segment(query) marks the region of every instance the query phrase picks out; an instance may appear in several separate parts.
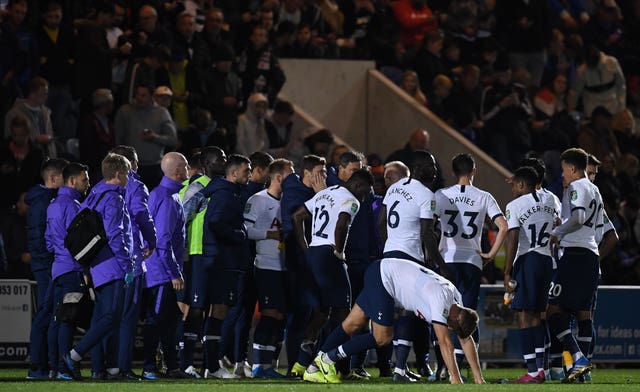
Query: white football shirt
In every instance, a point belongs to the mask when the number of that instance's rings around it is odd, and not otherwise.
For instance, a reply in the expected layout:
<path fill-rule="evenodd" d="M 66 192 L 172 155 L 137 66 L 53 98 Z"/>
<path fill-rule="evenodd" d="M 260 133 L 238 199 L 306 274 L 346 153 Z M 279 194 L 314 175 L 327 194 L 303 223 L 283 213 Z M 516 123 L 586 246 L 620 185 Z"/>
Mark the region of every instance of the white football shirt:
<path fill-rule="evenodd" d="M 563 223 L 567 221 L 570 217 L 572 212 L 577 209 L 584 209 L 586 220 L 580 228 L 563 236 L 560 240 L 560 247 L 580 247 L 588 249 L 598 255 L 598 244 L 596 237 L 598 227 L 603 224 L 603 202 L 598 188 L 585 177 L 578 180 L 574 181 L 567 186 L 563 195 L 561 215 Z"/>
<path fill-rule="evenodd" d="M 534 251 L 546 256 L 551 256 L 549 244 L 550 233 L 554 226 L 555 219 L 559 213 L 556 209 L 554 199 L 538 191 L 520 196 L 509 203 L 508 202 L 505 214 L 509 230 L 514 229 L 519 229 L 519 243 L 516 258 L 529 252 Z"/>
<path fill-rule="evenodd" d="M 352 193 L 342 186 L 337 185 L 326 189 L 318 193 L 312 198 L 305 202 L 305 206 L 312 216 L 312 227 L 311 242 L 308 246 L 319 246 L 328 245 L 335 246 L 335 230 L 339 215 L 344 212 L 350 215 L 352 222 L 359 209 L 360 203 Z"/>
<path fill-rule="evenodd" d="M 482 270 L 482 259 L 478 253 L 481 249 L 481 237 L 484 220 L 487 215 L 492 221 L 503 215 L 501 210 L 492 195 L 473 186 L 465 185 L 454 185 L 450 187 L 436 191 L 436 207 L 435 214 L 439 220 L 442 233 L 440 241 L 439 248 L 445 262 L 450 263 L 456 262 L 473 264 Z"/>
<path fill-rule="evenodd" d="M 430 323 L 439 323 L 447 326 L 447 319 L 451 305 L 456 304 L 462 304 L 462 298 L 460 293 L 450 281 L 426 268 L 421 266 L 414 262 L 401 259 L 387 258 L 381 260 L 380 266 L 382 282 L 385 289 L 394 299 L 397 307 L 414 312 L 416 316 Z"/>
<path fill-rule="evenodd" d="M 420 219 L 433 219 L 436 203 L 434 193 L 417 180 L 409 178 L 405 178 L 398 181 L 389 187 L 382 203 L 386 206 L 387 218 L 387 238 L 384 248 L 384 252 L 395 251 L 400 251 L 418 260 L 424 260 L 424 254 L 421 237 Z"/>
<path fill-rule="evenodd" d="M 280 200 L 269 194 L 266 189 L 251 196 L 246 203 L 244 213 L 245 226 L 247 227 L 248 238 L 256 241 L 256 251 L 255 266 L 259 268 L 280 271 L 286 270 L 284 262 L 284 253 L 279 246 L 279 241 L 266 238 L 268 231 L 275 231 L 280 230 L 282 225 L 281 220 Z"/>

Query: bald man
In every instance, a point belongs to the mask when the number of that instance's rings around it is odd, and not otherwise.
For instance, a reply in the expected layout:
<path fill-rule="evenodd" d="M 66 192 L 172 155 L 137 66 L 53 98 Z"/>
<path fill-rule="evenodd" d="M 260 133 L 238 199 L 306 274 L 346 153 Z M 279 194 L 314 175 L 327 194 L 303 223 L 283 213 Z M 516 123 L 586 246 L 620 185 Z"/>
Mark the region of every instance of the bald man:
<path fill-rule="evenodd" d="M 403 148 L 395 151 L 388 156 L 385 162 L 389 163 L 393 161 L 399 161 L 403 163 L 408 167 L 412 167 L 413 151 L 424 150 L 430 151 L 430 134 L 425 128 L 416 128 L 410 135 L 409 139 Z M 436 169 L 437 171 L 435 179 L 427 186 L 434 192 L 438 189 L 444 187 L 444 182 L 440 166 L 437 159 L 434 154 L 436 161 Z"/>
<path fill-rule="evenodd" d="M 171 33 L 163 27 L 161 23 L 158 23 L 158 12 L 152 5 L 144 5 L 139 9 L 138 16 L 138 25 L 133 35 L 134 39 L 134 53 L 136 56 L 140 56 L 144 47 L 147 46 L 161 46 L 172 47 L 173 42 Z"/>
<path fill-rule="evenodd" d="M 146 300 L 144 339 L 144 364 L 142 377 L 149 380 L 158 379 L 158 373 L 155 359 L 156 349 L 160 341 L 167 367 L 166 376 L 170 378 L 190 378 L 179 369 L 175 341 L 179 310 L 177 306 L 176 291 L 183 290 L 182 262 L 185 239 L 185 219 L 179 192 L 182 187 L 182 182 L 188 178 L 188 161 L 182 154 L 174 152 L 166 153 L 161 162 L 161 168 L 164 175 L 159 185 L 149 195 L 149 209 L 156 225 L 157 241 L 156 249 L 143 265 L 146 270 L 144 296 Z"/>

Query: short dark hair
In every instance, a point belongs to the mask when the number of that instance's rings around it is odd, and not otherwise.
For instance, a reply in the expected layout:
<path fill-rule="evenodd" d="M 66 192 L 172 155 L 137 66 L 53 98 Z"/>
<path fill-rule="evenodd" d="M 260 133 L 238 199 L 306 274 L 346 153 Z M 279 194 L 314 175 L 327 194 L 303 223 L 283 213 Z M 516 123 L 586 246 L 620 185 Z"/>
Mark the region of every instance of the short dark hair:
<path fill-rule="evenodd" d="M 88 166 L 80 163 L 73 162 L 71 163 L 70 163 L 64 168 L 63 173 L 63 179 L 65 183 L 67 182 L 69 178 L 78 176 L 84 172 L 88 172 Z"/>
<path fill-rule="evenodd" d="M 592 154 L 588 154 L 587 163 L 589 165 L 599 166 L 603 163 L 601 161 Z"/>
<path fill-rule="evenodd" d="M 520 166 L 523 167 L 527 166 L 532 168 L 536 171 L 538 180 L 537 181 L 538 184 L 541 184 L 544 180 L 546 172 L 546 166 L 543 160 L 539 158 L 531 157 L 523 160 Z"/>
<path fill-rule="evenodd" d="M 208 166 L 208 162 L 212 162 L 216 161 L 225 155 L 224 151 L 220 148 L 216 146 L 205 146 L 200 152 L 199 158 L 200 160 L 200 165 L 204 168 Z"/>
<path fill-rule="evenodd" d="M 338 159 L 339 166 L 346 167 L 351 163 L 356 162 L 363 162 L 364 158 L 362 154 L 357 152 L 349 151 L 342 153 Z"/>
<path fill-rule="evenodd" d="M 578 170 L 586 170 L 587 165 L 588 161 L 588 154 L 583 149 L 579 148 L 570 148 L 566 150 L 561 154 L 561 161 L 563 161 L 567 164 L 572 165 Z"/>
<path fill-rule="evenodd" d="M 48 1 L 43 9 L 43 15 L 49 12 L 57 10 L 61 10 L 63 9 L 60 3 L 56 1 Z"/>
<path fill-rule="evenodd" d="M 259 168 L 265 169 L 269 167 L 269 166 L 275 159 L 269 154 L 263 151 L 256 151 L 249 156 L 250 164 L 251 162 L 252 169 Z"/>
<path fill-rule="evenodd" d="M 538 179 L 538 172 L 533 167 L 527 166 L 522 166 L 515 170 L 514 175 L 514 181 L 523 181 L 527 187 L 534 189 L 539 182 Z"/>
<path fill-rule="evenodd" d="M 244 163 L 245 163 L 250 166 L 251 162 L 251 161 L 245 156 L 238 154 L 233 154 L 228 157 L 228 158 L 227 162 L 225 166 L 225 175 L 228 175 L 232 170 L 236 169 Z"/>
<path fill-rule="evenodd" d="M 326 166 L 326 159 L 322 157 L 315 155 L 310 154 L 303 157 L 302 164 L 302 170 L 301 177 L 304 178 L 304 171 L 312 171 L 314 167 L 319 166 Z"/>
<path fill-rule="evenodd" d="M 154 85 L 151 81 L 143 79 L 135 83 L 134 94 L 136 93 L 139 88 L 143 88 L 147 89 L 150 95 L 153 95 L 155 90 L 155 86 Z"/>
<path fill-rule="evenodd" d="M 66 159 L 57 158 L 53 158 L 47 160 L 43 162 L 40 173 L 43 180 L 46 180 L 49 176 L 54 175 L 62 175 L 64 170 L 69 163 Z"/>
<path fill-rule="evenodd" d="M 110 153 L 121 155 L 127 158 L 130 162 L 137 161 L 137 153 L 134 147 L 127 145 L 118 145 L 111 150 Z"/>
<path fill-rule="evenodd" d="M 455 175 L 455 176 L 459 177 L 471 174 L 475 166 L 475 161 L 473 157 L 469 154 L 465 153 L 460 153 L 455 156 L 452 160 L 452 169 Z"/>
<path fill-rule="evenodd" d="M 283 158 L 279 158 L 274 160 L 270 163 L 268 167 L 270 176 L 272 176 L 276 174 L 283 174 L 286 167 L 290 167 L 293 166 L 293 162 L 289 160 Z"/>
<path fill-rule="evenodd" d="M 278 100 L 275 105 L 274 108 L 274 112 L 277 113 L 282 113 L 291 115 L 294 114 L 294 110 L 293 106 L 290 102 L 283 100 Z"/>
<path fill-rule="evenodd" d="M 459 338 L 465 339 L 472 335 L 472 334 L 477 328 L 479 322 L 479 318 L 478 314 L 475 310 L 458 305 L 460 312 L 460 320 L 458 326 L 454 330 Z"/>
<path fill-rule="evenodd" d="M 200 171 L 203 167 L 200 160 L 201 158 L 201 152 L 197 152 L 193 154 L 192 155 L 188 161 L 189 167 L 192 169 Z"/>
<path fill-rule="evenodd" d="M 421 168 L 428 164 L 435 168 L 436 165 L 434 155 L 428 150 L 417 150 L 412 152 L 412 160 L 410 168 L 411 173 L 419 171 L 419 168 Z"/>
<path fill-rule="evenodd" d="M 374 182 L 374 178 L 370 171 L 366 168 L 358 169 L 358 170 L 354 171 L 349 180 L 347 180 L 346 184 L 360 184 L 365 185 L 369 187 L 373 186 Z"/>
<path fill-rule="evenodd" d="M 29 81 L 26 88 L 26 96 L 28 96 L 48 86 L 49 85 L 48 81 L 45 78 L 37 76 L 29 80 Z"/>

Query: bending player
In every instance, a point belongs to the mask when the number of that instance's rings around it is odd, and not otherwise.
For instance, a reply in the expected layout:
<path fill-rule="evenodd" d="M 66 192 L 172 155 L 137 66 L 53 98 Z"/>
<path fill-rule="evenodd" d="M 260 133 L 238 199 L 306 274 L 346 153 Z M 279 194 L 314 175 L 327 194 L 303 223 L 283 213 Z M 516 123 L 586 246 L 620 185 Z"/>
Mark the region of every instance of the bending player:
<path fill-rule="evenodd" d="M 449 370 L 451 383 L 459 385 L 462 381 L 454 355 L 454 347 L 448 329 L 451 328 L 458 336 L 465 354 L 473 372 L 475 383 L 484 383 L 475 343 L 471 335 L 477 328 L 479 318 L 477 312 L 461 305 L 462 301 L 461 295 L 451 282 L 422 266 L 408 260 L 385 258 L 370 265 L 365 274 L 364 288 L 346 319 L 326 339 L 320 351 L 314 360 L 314 364 L 319 370 L 316 377 L 309 381 L 325 383 L 341 383 L 334 362 L 364 350 L 389 344 L 393 336 L 393 324 L 396 304 L 406 310 L 414 312 L 416 316 L 432 324 L 440 345 L 445 363 Z M 370 319 L 372 326 L 372 334 L 355 335 Z"/>

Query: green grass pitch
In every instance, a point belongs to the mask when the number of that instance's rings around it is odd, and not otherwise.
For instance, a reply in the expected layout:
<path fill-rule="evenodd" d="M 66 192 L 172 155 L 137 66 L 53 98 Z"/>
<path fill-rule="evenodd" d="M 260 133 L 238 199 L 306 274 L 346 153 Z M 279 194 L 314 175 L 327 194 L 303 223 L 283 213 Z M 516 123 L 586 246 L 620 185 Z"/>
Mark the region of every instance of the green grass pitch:
<path fill-rule="evenodd" d="M 515 378 L 523 374 L 524 369 L 489 369 L 484 372 L 487 385 L 468 385 L 458 386 L 445 383 L 435 383 L 395 384 L 389 379 L 372 378 L 372 380 L 363 382 L 347 381 L 341 384 L 311 384 L 296 380 L 252 380 L 248 379 L 227 381 L 211 380 L 198 380 L 178 381 L 166 380 L 138 382 L 91 382 L 25 381 L 26 369 L 0 369 L 0 392 L 11 392 L 33 391 L 42 392 L 104 392 L 108 391 L 127 392 L 181 392 L 202 392 L 216 390 L 235 392 L 286 391 L 300 391 L 304 392 L 319 391 L 347 392 L 357 391 L 388 392 L 392 391 L 407 392 L 431 390 L 435 391 L 459 389 L 476 389 L 484 391 L 555 391 L 559 390 L 586 391 L 614 390 L 617 392 L 640 391 L 640 369 L 594 369 L 593 380 L 590 384 L 574 384 L 568 385 L 552 382 L 540 385 L 494 384 L 496 380 L 507 378 Z M 377 374 L 377 370 L 372 370 L 373 375 Z M 88 369 L 82 373 L 87 374 Z"/>

